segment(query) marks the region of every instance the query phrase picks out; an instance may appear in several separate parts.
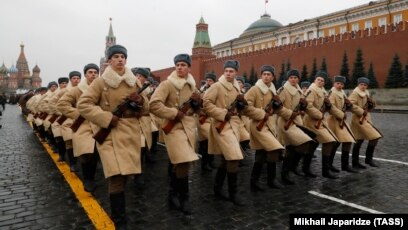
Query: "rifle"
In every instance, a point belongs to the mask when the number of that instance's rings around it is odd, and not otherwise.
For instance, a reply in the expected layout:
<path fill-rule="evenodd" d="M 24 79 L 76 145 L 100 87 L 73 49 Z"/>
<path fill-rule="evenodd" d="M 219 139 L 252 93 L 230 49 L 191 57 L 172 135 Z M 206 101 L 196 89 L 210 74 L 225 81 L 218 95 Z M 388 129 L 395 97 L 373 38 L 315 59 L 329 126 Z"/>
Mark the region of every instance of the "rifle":
<path fill-rule="evenodd" d="M 73 123 L 70 127 L 74 133 L 75 132 L 79 129 L 79 128 L 81 125 L 85 120 L 82 116 L 79 116 Z"/>
<path fill-rule="evenodd" d="M 227 120 L 226 122 L 225 120 L 221 122 L 216 128 L 217 132 L 220 133 L 221 133 L 225 126 L 227 122 Z M 236 108 L 237 100 L 236 98 L 231 105 L 229 107 L 227 113 L 228 115 L 228 112 L 233 113 Z"/>
<path fill-rule="evenodd" d="M 367 100 L 366 105 L 365 103 L 363 110 L 364 108 L 365 113 L 363 113 L 363 115 L 360 119 L 359 123 L 361 124 L 359 125 L 362 125 L 367 116 L 369 110 L 370 111 L 375 108 L 375 103 L 371 98 L 367 96 Z"/>
<path fill-rule="evenodd" d="M 267 105 L 264 110 L 265 110 L 265 112 L 270 114 L 271 115 L 272 115 L 274 111 L 273 106 L 276 103 L 280 103 L 280 108 L 282 105 L 282 103 L 277 95 L 273 95 L 272 99 L 271 100 Z M 256 127 L 258 131 L 261 131 L 267 121 L 269 117 L 264 118 L 264 119 L 260 121 Z"/>
<path fill-rule="evenodd" d="M 56 122 L 61 125 L 64 121 L 65 123 L 65 120 L 68 118 L 66 116 L 62 115 L 57 119 L 57 121 Z"/>
<path fill-rule="evenodd" d="M 350 110 L 352 106 L 351 102 L 343 95 L 344 99 L 344 104 L 342 108 L 342 112 L 345 114 L 347 110 Z M 341 120 L 339 125 L 341 129 L 343 129 L 345 122 L 346 118 L 346 114 Z"/>
<path fill-rule="evenodd" d="M 317 129 L 319 129 L 323 120 L 324 120 L 324 115 L 326 111 L 327 113 L 328 108 L 326 106 L 327 103 L 332 103 L 329 100 L 328 96 L 325 96 L 323 104 L 320 109 L 320 112 L 322 112 L 322 117 L 323 115 L 322 119 L 319 119 L 316 124 L 315 127 Z M 331 91 L 330 91 L 329 95 L 330 95 Z"/>
<path fill-rule="evenodd" d="M 112 113 L 116 116 L 120 117 L 127 110 L 131 108 L 136 112 L 140 112 L 140 108 L 133 102 L 127 98 L 122 102 L 122 103 L 118 105 Z M 110 133 L 113 127 L 109 125 L 108 128 L 101 128 L 93 137 L 99 144 L 103 144 L 103 143 Z M 149 82 L 145 82 L 143 86 L 137 91 L 137 95 L 143 92 L 150 84 Z"/>
<path fill-rule="evenodd" d="M 42 112 L 39 117 L 40 119 L 45 120 L 48 115 L 46 112 Z"/>
<path fill-rule="evenodd" d="M 303 107 L 302 103 L 306 103 L 306 107 L 307 105 L 307 101 L 305 99 L 301 98 L 299 102 L 293 111 L 293 113 L 298 113 L 301 109 L 302 105 Z M 291 116 L 284 126 L 284 129 L 285 131 L 289 129 L 289 128 L 292 124 L 294 120 L 297 117 L 293 117 Z M 305 102 L 300 102 L 303 100 Z"/>
<path fill-rule="evenodd" d="M 53 114 L 48 120 L 51 124 L 55 122 L 58 117 L 58 115 L 57 114 Z"/>
<path fill-rule="evenodd" d="M 204 124 L 208 117 L 206 114 L 200 114 L 199 117 L 199 122 L 201 125 Z"/>
<path fill-rule="evenodd" d="M 178 110 L 179 111 L 185 114 L 188 110 L 192 108 L 191 105 L 194 100 L 191 96 L 190 98 L 179 107 Z M 170 132 L 173 128 L 179 121 L 177 120 L 169 120 L 165 126 L 161 128 L 165 134 L 171 133 Z"/>

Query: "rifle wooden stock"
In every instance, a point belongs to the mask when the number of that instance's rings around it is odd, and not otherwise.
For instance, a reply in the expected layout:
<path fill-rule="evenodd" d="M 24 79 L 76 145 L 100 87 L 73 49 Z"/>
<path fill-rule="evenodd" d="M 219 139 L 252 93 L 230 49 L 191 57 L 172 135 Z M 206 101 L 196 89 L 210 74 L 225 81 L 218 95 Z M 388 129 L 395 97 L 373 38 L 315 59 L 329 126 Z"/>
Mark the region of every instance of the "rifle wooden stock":
<path fill-rule="evenodd" d="M 201 125 L 204 124 L 208 117 L 207 115 L 200 115 L 199 118 L 199 122 Z"/>
<path fill-rule="evenodd" d="M 268 114 L 272 115 L 274 111 L 273 110 L 272 104 L 274 103 L 274 98 L 273 96 L 270 102 L 269 102 L 265 108 L 265 112 L 270 113 Z M 269 117 L 266 120 L 265 118 L 258 123 L 256 127 L 258 131 L 261 131 L 267 121 Z"/>
<path fill-rule="evenodd" d="M 82 116 L 79 116 L 73 123 L 70 128 L 71 128 L 73 132 L 76 132 L 85 120 Z"/>
<path fill-rule="evenodd" d="M 221 133 L 225 126 L 228 121 L 225 120 L 221 122 L 216 128 L 217 132 L 220 133 Z M 228 110 L 227 114 L 229 112 L 233 113 L 236 108 L 237 99 L 235 99 L 233 103 L 232 103 L 228 109 Z"/>
<path fill-rule="evenodd" d="M 51 124 L 55 122 L 58 117 L 58 115 L 57 114 L 53 114 L 48 120 Z"/>
<path fill-rule="evenodd" d="M 48 114 L 46 112 L 42 112 L 39 118 L 43 120 L 45 120 L 47 118 Z"/>
<path fill-rule="evenodd" d="M 62 123 L 63 125 L 63 121 L 64 123 L 67 118 L 66 116 L 62 115 L 57 119 L 57 121 L 56 122 L 61 125 Z"/>
<path fill-rule="evenodd" d="M 173 128 L 179 121 L 173 120 L 169 120 L 164 127 L 162 127 L 163 132 L 166 134 L 170 133 Z M 185 114 L 191 107 L 190 103 L 192 99 L 190 98 L 188 101 L 184 102 L 180 108 L 179 107 L 179 111 Z"/>
<path fill-rule="evenodd" d="M 108 128 L 101 128 L 93 137 L 99 144 L 103 144 L 103 143 L 109 135 L 113 127 L 109 125 Z M 112 113 L 116 116 L 121 117 L 125 111 L 129 108 L 129 103 L 131 102 L 127 99 L 126 99 L 119 105 L 118 105 Z M 145 82 L 141 88 L 137 91 L 137 94 L 141 94 L 145 89 L 149 87 L 150 83 L 149 82 Z"/>
<path fill-rule="evenodd" d="M 293 123 L 293 122 L 296 117 L 292 118 L 292 116 L 291 116 L 284 126 L 284 129 L 285 131 L 289 129 L 289 128 Z M 293 113 L 298 113 L 300 110 L 300 105 L 301 107 L 300 102 L 295 108 L 293 111 Z"/>

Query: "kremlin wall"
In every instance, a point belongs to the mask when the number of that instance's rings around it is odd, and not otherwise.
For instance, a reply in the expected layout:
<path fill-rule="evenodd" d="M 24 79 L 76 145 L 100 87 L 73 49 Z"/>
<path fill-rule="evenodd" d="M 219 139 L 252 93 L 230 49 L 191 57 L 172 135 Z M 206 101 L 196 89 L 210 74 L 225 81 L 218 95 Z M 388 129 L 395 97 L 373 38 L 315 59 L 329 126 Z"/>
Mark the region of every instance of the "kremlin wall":
<path fill-rule="evenodd" d="M 205 72 L 215 72 L 218 77 L 222 75 L 224 62 L 229 59 L 237 59 L 241 65 L 239 75 L 249 74 L 253 66 L 259 77 L 259 68 L 265 64 L 270 64 L 275 66 L 277 78 L 282 64 L 290 63 L 292 67 L 301 71 L 305 64 L 310 74 L 314 58 L 319 69 L 324 58 L 326 62 L 328 73 L 332 78 L 340 73 L 344 52 L 348 57 L 349 73 L 351 77 L 357 50 L 362 49 L 365 72 L 367 72 L 370 62 L 373 63 L 374 73 L 381 88 L 384 84 L 394 56 L 398 54 L 403 66 L 408 65 L 408 0 L 382 0 L 370 2 L 364 5 L 358 6 L 315 18 L 283 26 L 278 22 L 265 13 L 261 18 L 253 23 L 238 37 L 211 47 L 210 38 L 207 25 L 202 17 L 196 27 L 196 34 L 192 52 L 192 63 L 191 72 L 197 83 L 204 78 Z M 152 71 L 153 75 L 161 80 L 165 80 L 174 69 L 173 67 Z"/>

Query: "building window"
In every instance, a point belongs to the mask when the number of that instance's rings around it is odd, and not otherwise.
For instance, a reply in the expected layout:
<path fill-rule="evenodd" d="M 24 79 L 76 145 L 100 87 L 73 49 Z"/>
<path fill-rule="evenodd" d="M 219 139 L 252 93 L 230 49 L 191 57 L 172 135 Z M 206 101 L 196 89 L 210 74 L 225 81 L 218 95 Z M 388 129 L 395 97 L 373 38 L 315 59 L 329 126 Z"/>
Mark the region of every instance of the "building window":
<path fill-rule="evenodd" d="M 268 48 L 272 48 L 272 42 L 269 42 L 268 44 Z"/>
<path fill-rule="evenodd" d="M 281 40 L 281 45 L 283 45 L 287 44 L 287 38 L 286 37 L 282 37 Z"/>
<path fill-rule="evenodd" d="M 341 26 L 340 29 L 340 33 L 342 34 L 347 32 L 347 27 L 345 26 Z"/>
<path fill-rule="evenodd" d="M 385 26 L 387 22 L 386 21 L 386 17 L 383 17 L 378 19 L 378 23 L 379 27 L 384 26 Z"/>
<path fill-rule="evenodd" d="M 261 44 L 261 49 L 265 49 L 265 44 Z"/>
<path fill-rule="evenodd" d="M 352 23 L 352 31 L 358 31 L 359 29 L 359 24 L 358 23 L 354 23 L 353 25 Z"/>
<path fill-rule="evenodd" d="M 400 23 L 402 20 L 402 14 L 396 14 L 398 15 L 394 15 L 393 18 L 393 23 L 396 24 Z"/>
<path fill-rule="evenodd" d="M 226 53 L 228 57 L 230 54 L 230 50 L 227 50 Z"/>
<path fill-rule="evenodd" d="M 371 20 L 367 20 L 366 22 L 365 20 L 365 29 L 371 29 L 372 27 L 372 21 Z"/>
<path fill-rule="evenodd" d="M 335 35 L 335 28 L 331 28 L 330 30 L 329 28 L 329 36 Z"/>
<path fill-rule="evenodd" d="M 309 40 L 314 39 L 314 35 L 313 31 L 309 31 L 307 34 L 307 39 Z"/>
<path fill-rule="evenodd" d="M 320 37 L 324 37 L 324 31 L 322 30 L 320 30 L 318 34 L 319 39 Z"/>

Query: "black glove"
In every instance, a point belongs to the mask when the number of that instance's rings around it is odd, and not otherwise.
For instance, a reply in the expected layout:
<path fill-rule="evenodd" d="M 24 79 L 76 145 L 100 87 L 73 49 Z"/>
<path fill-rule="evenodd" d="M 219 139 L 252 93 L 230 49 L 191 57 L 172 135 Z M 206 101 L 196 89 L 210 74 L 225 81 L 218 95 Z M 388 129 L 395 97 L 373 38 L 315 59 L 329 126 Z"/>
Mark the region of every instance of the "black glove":
<path fill-rule="evenodd" d="M 282 108 L 283 106 L 283 104 L 279 97 L 280 96 L 275 95 L 274 97 L 273 95 L 272 102 L 272 107 L 274 110 L 278 110 Z"/>
<path fill-rule="evenodd" d="M 128 104 L 131 109 L 135 111 L 140 111 L 143 106 L 144 102 L 144 98 L 137 93 L 138 92 L 132 92 L 127 98 L 129 102 Z"/>
<path fill-rule="evenodd" d="M 326 111 L 329 111 L 331 109 L 332 105 L 329 99 L 327 98 L 324 99 L 324 104 Z"/>
<path fill-rule="evenodd" d="M 248 105 L 248 104 L 246 100 L 243 95 L 238 95 L 236 99 L 236 109 L 239 111 L 241 111 L 245 109 Z"/>
<path fill-rule="evenodd" d="M 202 101 L 201 97 L 199 93 L 194 92 L 191 97 L 190 100 L 191 98 L 190 103 L 190 105 L 193 110 L 195 110 L 195 111 L 200 109 L 202 105 Z"/>
<path fill-rule="evenodd" d="M 308 103 L 304 98 L 301 98 L 299 102 L 299 110 L 302 111 L 306 111 Z"/>
<path fill-rule="evenodd" d="M 347 99 L 345 101 L 345 106 L 346 110 L 350 111 L 351 110 L 353 106 L 351 102 Z"/>

